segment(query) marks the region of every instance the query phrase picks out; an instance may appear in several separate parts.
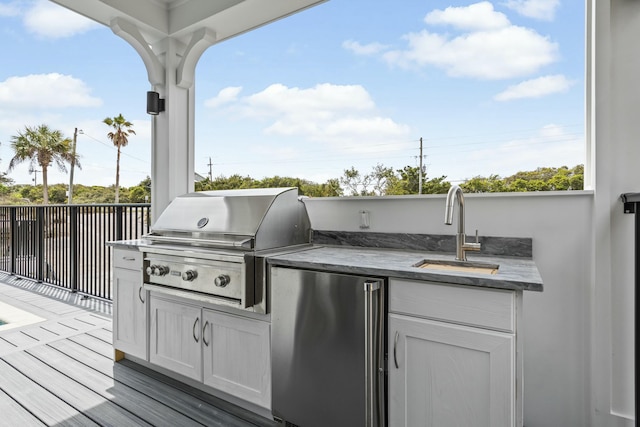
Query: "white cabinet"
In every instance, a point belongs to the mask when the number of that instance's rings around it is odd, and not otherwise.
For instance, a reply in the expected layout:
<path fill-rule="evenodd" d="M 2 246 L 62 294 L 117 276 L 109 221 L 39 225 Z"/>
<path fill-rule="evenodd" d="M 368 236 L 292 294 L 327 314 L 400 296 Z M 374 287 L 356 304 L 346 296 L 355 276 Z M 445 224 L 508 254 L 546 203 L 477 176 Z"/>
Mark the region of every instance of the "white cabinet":
<path fill-rule="evenodd" d="M 147 359 L 146 310 L 146 294 L 143 288 L 143 279 L 142 270 L 143 264 L 142 253 L 137 251 L 114 248 L 113 253 L 113 338 L 114 349 L 116 349 L 116 359 L 123 357 L 118 355 L 118 351 L 143 359 Z"/>
<path fill-rule="evenodd" d="M 185 376 L 202 382 L 207 386 L 271 410 L 270 335 L 270 326 L 268 322 L 209 309 L 196 304 L 168 296 L 151 293 L 150 300 L 150 362 Z"/>
<path fill-rule="evenodd" d="M 202 381 L 202 357 L 201 342 L 202 336 L 201 307 L 161 298 L 157 298 L 152 292 L 150 299 L 150 322 L 149 361 L 154 364 L 163 367 L 187 377 Z"/>
<path fill-rule="evenodd" d="M 263 407 L 271 408 L 271 374 L 270 351 L 270 323 L 240 317 L 210 310 L 204 310 L 203 344 L 204 348 L 204 383 L 215 388 Z"/>
<path fill-rule="evenodd" d="M 516 326 L 521 300 L 521 292 L 473 288 L 468 287 L 392 279 L 390 285 L 388 336 L 389 348 L 389 426 L 418 426 L 441 427 L 464 426 L 509 427 L 522 425 L 521 386 L 521 363 Z"/>

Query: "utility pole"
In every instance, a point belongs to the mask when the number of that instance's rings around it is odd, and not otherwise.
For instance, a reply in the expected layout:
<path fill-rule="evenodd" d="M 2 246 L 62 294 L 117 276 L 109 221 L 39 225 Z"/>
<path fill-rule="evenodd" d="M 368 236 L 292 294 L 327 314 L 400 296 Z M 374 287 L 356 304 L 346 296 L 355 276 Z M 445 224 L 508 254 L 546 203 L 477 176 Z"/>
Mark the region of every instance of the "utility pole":
<path fill-rule="evenodd" d="M 33 173 L 34 175 L 33 182 L 34 180 L 34 187 L 37 186 L 37 174 L 42 171 L 31 168 L 29 170 L 29 173 Z"/>
<path fill-rule="evenodd" d="M 209 170 L 209 180 L 212 181 L 212 164 L 211 157 L 209 157 L 209 164 L 208 162 Z"/>
<path fill-rule="evenodd" d="M 419 162 L 419 189 L 418 194 L 422 194 L 423 178 L 423 139 L 424 138 L 420 137 L 420 141 Z"/>
<path fill-rule="evenodd" d="M 73 192 L 73 188 L 74 172 L 76 152 L 77 138 L 78 133 L 83 133 L 83 131 L 76 128 L 75 127 L 72 146 L 72 156 L 70 168 L 70 181 L 68 195 L 68 205 L 72 204 Z"/>

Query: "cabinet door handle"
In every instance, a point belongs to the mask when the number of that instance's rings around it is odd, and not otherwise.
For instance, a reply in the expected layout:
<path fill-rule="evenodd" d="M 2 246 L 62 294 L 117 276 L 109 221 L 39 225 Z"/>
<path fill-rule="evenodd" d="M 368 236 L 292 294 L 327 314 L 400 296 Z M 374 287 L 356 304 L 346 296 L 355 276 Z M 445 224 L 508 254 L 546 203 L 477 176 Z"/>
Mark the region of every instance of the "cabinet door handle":
<path fill-rule="evenodd" d="M 208 348 L 209 344 L 205 339 L 206 337 L 206 330 L 209 323 L 210 322 L 206 321 L 203 327 L 202 334 L 202 340 L 206 347 L 207 346 Z"/>
<path fill-rule="evenodd" d="M 399 370 L 399 366 L 397 358 L 397 345 L 399 336 L 399 332 L 397 331 L 396 330 L 394 341 L 394 346 L 393 353 L 395 368 Z"/>
<path fill-rule="evenodd" d="M 143 289 L 142 285 L 141 287 L 140 285 L 138 295 L 140 300 L 143 304 L 145 303 L 144 299 L 142 297 L 141 293 Z"/>
<path fill-rule="evenodd" d="M 193 337 L 195 341 L 195 342 L 199 342 L 199 338 L 197 337 L 196 336 L 196 327 L 199 321 L 199 317 L 198 316 L 194 322 L 194 323 L 192 331 Z"/>
<path fill-rule="evenodd" d="M 123 256 L 122 259 L 126 261 L 134 261 L 137 259 L 133 257 Z"/>

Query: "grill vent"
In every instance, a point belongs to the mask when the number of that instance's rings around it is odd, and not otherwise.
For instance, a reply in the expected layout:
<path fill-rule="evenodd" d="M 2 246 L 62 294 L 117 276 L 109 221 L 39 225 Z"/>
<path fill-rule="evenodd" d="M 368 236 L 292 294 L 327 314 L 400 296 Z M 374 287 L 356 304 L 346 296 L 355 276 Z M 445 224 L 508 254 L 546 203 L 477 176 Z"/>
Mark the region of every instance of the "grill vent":
<path fill-rule="evenodd" d="M 285 427 L 301 427 L 296 424 L 292 423 L 291 423 L 287 421 L 285 421 Z"/>

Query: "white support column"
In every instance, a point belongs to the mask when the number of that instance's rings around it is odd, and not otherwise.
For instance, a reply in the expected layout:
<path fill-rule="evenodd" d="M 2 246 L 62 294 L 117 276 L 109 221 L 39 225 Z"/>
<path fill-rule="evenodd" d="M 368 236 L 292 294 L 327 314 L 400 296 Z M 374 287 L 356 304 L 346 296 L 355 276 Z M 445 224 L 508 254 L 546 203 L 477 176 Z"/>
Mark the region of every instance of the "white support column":
<path fill-rule="evenodd" d="M 164 65 L 165 71 L 165 85 L 154 85 L 154 90 L 159 92 L 161 98 L 165 98 L 165 111 L 152 118 L 152 216 L 154 220 L 176 196 L 193 191 L 194 162 L 193 113 L 194 104 L 193 99 L 193 85 L 189 88 L 179 87 L 176 83 L 176 71 L 181 59 L 180 52 L 185 48 L 181 43 L 171 38 L 167 38 L 153 46 L 153 50 Z"/>
<path fill-rule="evenodd" d="M 129 42 L 143 59 L 152 88 L 165 100 L 165 110 L 152 118 L 152 165 L 151 169 L 152 223 L 176 196 L 194 191 L 194 170 L 195 86 L 194 82 L 195 68 L 202 53 L 215 42 L 215 33 L 205 29 L 195 30 L 188 45 L 170 37 L 164 39 L 150 46 L 136 27 L 122 18 L 112 20 L 111 26 L 114 33 Z M 139 95 L 144 97 L 144 91 Z"/>
<path fill-rule="evenodd" d="M 637 84 L 637 77 L 640 73 L 640 60 L 636 41 L 640 38 L 640 3 L 623 0 L 588 0 L 592 37 L 589 54 L 593 65 L 590 69 L 592 79 L 589 109 L 591 145 L 595 183 L 593 226 L 592 338 L 591 347 L 592 426 L 634 426 L 634 355 L 633 331 L 634 307 L 634 217 L 623 213 L 620 194 L 640 191 L 640 170 L 636 162 L 640 155 L 640 125 L 637 108 L 640 91 Z"/>

